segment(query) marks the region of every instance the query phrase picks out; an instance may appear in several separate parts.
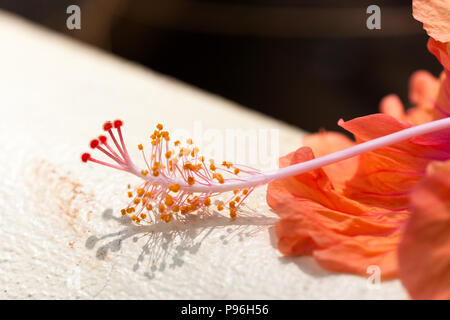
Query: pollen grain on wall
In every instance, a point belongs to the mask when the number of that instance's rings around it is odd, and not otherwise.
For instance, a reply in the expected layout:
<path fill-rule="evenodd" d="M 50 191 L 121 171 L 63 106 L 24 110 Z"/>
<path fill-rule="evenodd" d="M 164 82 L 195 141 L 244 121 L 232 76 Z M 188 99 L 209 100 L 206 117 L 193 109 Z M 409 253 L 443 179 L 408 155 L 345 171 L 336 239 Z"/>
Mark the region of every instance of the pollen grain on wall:
<path fill-rule="evenodd" d="M 41 216 L 52 215 L 56 218 L 59 219 L 72 229 L 75 234 L 79 236 L 87 232 L 87 223 L 92 212 L 91 204 L 95 203 L 93 194 L 85 190 L 82 184 L 73 177 L 45 159 L 38 159 L 31 162 L 30 166 L 28 166 L 25 182 L 30 192 L 32 200 L 37 211 Z"/>

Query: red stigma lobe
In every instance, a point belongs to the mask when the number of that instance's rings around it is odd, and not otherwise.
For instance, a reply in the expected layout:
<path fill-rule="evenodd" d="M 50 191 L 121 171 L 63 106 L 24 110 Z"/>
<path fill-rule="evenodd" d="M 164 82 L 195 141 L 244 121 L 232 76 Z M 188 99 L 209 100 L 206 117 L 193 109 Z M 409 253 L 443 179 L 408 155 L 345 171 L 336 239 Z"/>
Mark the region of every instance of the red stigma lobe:
<path fill-rule="evenodd" d="M 114 128 L 118 128 L 122 126 L 123 125 L 123 121 L 121 120 L 115 120 L 114 123 Z"/>
<path fill-rule="evenodd" d="M 87 162 L 91 157 L 92 156 L 88 153 L 83 153 L 81 157 L 81 159 L 83 162 Z"/>
<path fill-rule="evenodd" d="M 110 130 L 111 128 L 112 130 L 112 124 L 109 120 L 108 122 L 105 122 L 103 126 L 103 129 L 106 131 Z"/>
<path fill-rule="evenodd" d="M 107 140 L 107 137 L 103 135 L 100 135 L 98 138 L 101 144 L 105 144 Z"/>
<path fill-rule="evenodd" d="M 99 144 L 99 140 L 95 139 L 93 139 L 90 143 L 90 147 L 93 149 L 95 149 Z"/>

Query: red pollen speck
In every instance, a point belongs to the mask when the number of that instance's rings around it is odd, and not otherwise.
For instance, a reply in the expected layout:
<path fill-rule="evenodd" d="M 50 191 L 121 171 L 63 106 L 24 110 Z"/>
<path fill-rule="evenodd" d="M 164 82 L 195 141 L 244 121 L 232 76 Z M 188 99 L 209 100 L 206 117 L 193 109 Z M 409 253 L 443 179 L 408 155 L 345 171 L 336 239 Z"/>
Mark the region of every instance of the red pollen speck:
<path fill-rule="evenodd" d="M 93 139 L 90 143 L 90 147 L 94 149 L 99 145 L 99 140 L 95 139 Z"/>
<path fill-rule="evenodd" d="M 105 144 L 107 140 L 107 137 L 103 135 L 100 135 L 98 138 L 100 142 L 100 143 Z"/>
<path fill-rule="evenodd" d="M 118 128 L 122 126 L 123 125 L 123 121 L 121 120 L 115 120 L 114 123 L 114 128 Z"/>
<path fill-rule="evenodd" d="M 83 153 L 81 157 L 81 159 L 83 162 L 87 162 L 91 157 L 89 153 Z"/>
<path fill-rule="evenodd" d="M 112 128 L 112 124 L 109 120 L 108 122 L 105 122 L 103 126 L 103 129 L 106 131 L 110 130 Z"/>

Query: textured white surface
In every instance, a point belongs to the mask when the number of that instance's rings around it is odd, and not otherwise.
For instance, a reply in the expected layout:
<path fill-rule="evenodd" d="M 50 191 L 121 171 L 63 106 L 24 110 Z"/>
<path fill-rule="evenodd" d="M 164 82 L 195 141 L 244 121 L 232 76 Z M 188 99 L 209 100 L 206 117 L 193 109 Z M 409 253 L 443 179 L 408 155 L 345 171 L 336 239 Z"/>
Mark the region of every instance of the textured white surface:
<path fill-rule="evenodd" d="M 30 298 L 169 299 L 173 298 L 200 299 L 266 298 L 285 299 L 405 298 L 406 294 L 398 281 L 387 282 L 376 288 L 368 286 L 365 278 L 350 275 L 332 274 L 322 270 L 311 258 L 284 259 L 274 247 L 273 226 L 277 219 L 265 203 L 265 188 L 261 188 L 250 197 L 244 214 L 233 222 L 216 212 L 184 222 L 162 223 L 144 228 L 133 227 L 120 217 L 119 209 L 126 203 L 126 184 L 138 182 L 134 177 L 105 168 L 80 164 L 79 155 L 87 149 L 89 139 L 99 133 L 99 126 L 107 119 L 124 118 L 127 141 L 133 146 L 145 138 L 156 123 L 161 121 L 169 128 L 192 128 L 194 121 L 201 120 L 204 128 L 275 128 L 280 130 L 280 155 L 299 147 L 302 132 L 216 97 L 41 29 L 0 12 L 0 91 L 0 178 L 0 270 L 1 298 Z"/>

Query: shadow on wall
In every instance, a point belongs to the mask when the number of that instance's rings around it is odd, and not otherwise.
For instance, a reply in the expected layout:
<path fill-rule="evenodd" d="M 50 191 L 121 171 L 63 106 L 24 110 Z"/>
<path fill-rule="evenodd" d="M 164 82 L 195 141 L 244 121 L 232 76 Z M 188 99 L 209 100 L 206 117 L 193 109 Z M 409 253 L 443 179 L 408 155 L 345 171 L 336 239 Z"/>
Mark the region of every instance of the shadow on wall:
<path fill-rule="evenodd" d="M 138 240 L 145 238 L 145 243 L 132 268 L 136 272 L 140 271 L 150 280 L 154 278 L 157 272 L 161 272 L 168 268 L 174 269 L 183 265 L 185 254 L 196 254 L 205 239 L 218 229 L 225 229 L 226 231 L 220 238 L 223 245 L 227 245 L 230 241 L 242 241 L 267 227 L 276 223 L 276 218 L 261 215 L 243 210 L 241 216 L 234 220 L 215 211 L 207 210 L 195 216 L 188 216 L 166 223 L 158 219 L 154 224 L 147 226 L 137 226 L 131 223 L 130 219 L 114 217 L 112 209 L 106 209 L 101 216 L 106 220 L 114 220 L 123 227 L 120 231 L 104 235 L 93 235 L 86 240 L 85 247 L 90 250 L 96 249 L 96 258 L 103 261 L 110 252 L 120 252 L 123 241 L 130 239 L 137 244 Z"/>

